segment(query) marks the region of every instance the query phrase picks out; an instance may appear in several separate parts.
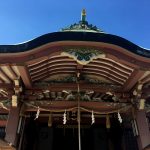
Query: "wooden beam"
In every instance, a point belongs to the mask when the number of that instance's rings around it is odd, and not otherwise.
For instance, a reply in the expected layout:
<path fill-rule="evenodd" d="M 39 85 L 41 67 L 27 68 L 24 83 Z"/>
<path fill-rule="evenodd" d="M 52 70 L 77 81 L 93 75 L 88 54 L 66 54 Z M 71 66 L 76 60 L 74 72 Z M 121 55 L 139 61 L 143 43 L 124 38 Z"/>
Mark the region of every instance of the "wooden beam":
<path fill-rule="evenodd" d="M 109 70 L 105 68 L 100 68 L 102 69 L 98 68 L 100 69 L 90 68 L 84 68 L 83 71 L 94 72 L 98 72 L 96 73 L 102 72 L 106 74 L 107 73 L 108 73 L 110 78 L 111 76 L 113 79 L 113 77 L 118 79 L 119 81 L 119 77 L 121 81 L 123 81 L 127 79 L 127 77 L 121 76 L 121 75 L 114 72 L 112 71 L 114 70 Z"/>
<path fill-rule="evenodd" d="M 131 72 L 133 71 L 131 69 L 133 68 L 127 68 L 122 66 L 121 63 L 117 64 L 116 62 L 112 61 L 99 58 L 99 59 L 96 60 L 98 61 L 94 61 L 90 63 L 92 64 L 96 64 L 94 65 L 98 64 L 96 65 L 105 64 L 106 65 L 107 63 L 107 65 L 115 67 L 125 71 L 126 72 L 132 73 Z"/>
<path fill-rule="evenodd" d="M 0 110 L 0 114 L 9 114 L 9 109 L 11 108 L 8 108 L 8 110 L 1 108 Z"/>
<path fill-rule="evenodd" d="M 32 83 L 31 78 L 29 74 L 28 70 L 26 66 L 17 66 L 18 69 L 21 77 L 23 81 L 25 86 L 27 87 L 25 88 L 31 88 L 32 87 Z"/>
<path fill-rule="evenodd" d="M 144 74 L 144 71 L 139 70 L 135 69 L 132 73 L 128 80 L 126 82 L 123 87 L 123 91 L 127 92 L 132 89 L 130 88 L 134 88 L 133 87 L 139 80 Z"/>
<path fill-rule="evenodd" d="M 10 79 L 10 80 L 14 81 L 12 80 L 17 79 L 18 76 L 13 69 L 12 66 L 8 65 L 10 64 L 4 64 L 6 65 L 2 65 L 1 68 L 6 75 L 7 73 L 7 75 Z"/>
<path fill-rule="evenodd" d="M 14 79 L 17 79 L 17 75 L 10 65 L 8 65 L 7 68 L 12 75 Z"/>
<path fill-rule="evenodd" d="M 51 76 L 57 74 L 55 75 L 59 74 L 57 75 L 68 74 L 66 73 L 71 74 L 76 73 L 74 69 L 58 69 L 54 70 L 51 70 L 53 71 L 47 70 L 44 71 L 46 72 L 41 72 L 35 75 L 31 75 L 31 77 L 33 81 L 45 79 Z M 92 75 L 90 74 L 97 76 L 101 76 L 106 78 L 109 79 L 109 80 L 119 84 L 123 84 L 125 82 L 124 80 L 126 79 L 121 79 L 116 77 L 116 76 L 110 74 L 112 73 L 105 72 L 102 70 L 97 71 L 93 70 L 91 71 L 86 70 L 81 73 L 88 75 L 86 74 Z"/>
<path fill-rule="evenodd" d="M 123 72 L 122 70 L 118 70 L 120 69 L 113 67 L 115 66 L 110 66 L 106 64 L 97 66 L 98 65 L 93 65 L 89 64 L 84 67 L 85 68 L 90 69 L 91 68 L 98 69 L 96 70 L 100 69 L 109 70 L 107 71 L 111 70 L 112 72 L 116 72 L 116 73 L 121 75 L 125 77 L 127 77 L 131 74 L 129 73 Z"/>
<path fill-rule="evenodd" d="M 99 77 L 103 77 L 108 80 L 114 83 L 121 85 L 124 83 L 121 79 L 121 81 L 117 78 L 113 77 L 113 78 L 109 76 L 108 72 L 107 74 L 106 74 L 102 72 L 84 72 L 86 71 L 82 72 L 86 75 L 93 75 Z"/>
<path fill-rule="evenodd" d="M 32 78 L 40 76 L 47 74 L 52 74 L 56 72 L 60 72 L 61 75 L 63 74 L 61 72 L 73 72 L 77 71 L 73 68 L 56 68 L 55 70 L 55 68 L 52 70 L 51 71 L 48 67 L 47 69 L 40 71 L 42 72 L 36 72 L 38 73 L 31 74 Z"/>
<path fill-rule="evenodd" d="M 13 84 L 5 83 L 0 83 L 0 88 L 3 88 L 1 89 L 5 88 L 8 89 L 6 88 L 10 89 L 13 89 Z"/>
<path fill-rule="evenodd" d="M 3 101 L 10 99 L 7 97 L 3 97 L 3 94 L 2 97 L 0 92 L 0 102 Z M 11 102 L 10 101 L 10 103 L 11 103 Z"/>
<path fill-rule="evenodd" d="M 42 91 L 47 90 L 56 92 L 60 92 L 64 90 L 77 91 L 77 84 L 75 83 L 58 83 L 48 84 L 46 85 L 45 83 L 45 86 L 42 86 L 42 81 L 41 84 L 37 85 L 36 83 L 29 91 L 31 90 L 32 91 Z M 97 84 L 85 83 L 84 84 L 81 80 L 81 82 L 79 82 L 81 92 L 82 91 L 92 91 L 99 92 L 101 93 L 110 91 L 115 92 L 122 93 L 122 89 L 121 85 L 119 88 L 117 83 L 116 87 L 117 88 L 115 88 L 115 83 L 113 87 L 114 87 L 114 88 L 111 88 L 112 86 L 110 85 L 110 88 L 107 86 L 105 87 L 103 84 L 102 86 L 99 84 L 95 85 Z"/>
<path fill-rule="evenodd" d="M 59 72 L 48 73 L 50 72 L 42 73 L 42 74 L 35 77 L 32 77 L 32 81 L 36 81 L 45 79 L 51 77 L 49 76 L 58 75 L 62 74 L 60 75 L 64 74 L 62 75 L 67 74 L 72 74 L 70 75 L 77 74 L 73 71 L 57 71 Z"/>
<path fill-rule="evenodd" d="M 10 83 L 12 83 L 12 81 L 10 77 L 0 68 L 0 74 Z M 2 80 L 2 77 L 1 78 Z M 3 78 L 3 80 L 4 80 L 4 79 Z"/>
<path fill-rule="evenodd" d="M 150 74 L 149 74 L 140 81 L 144 84 L 148 82 L 149 80 L 150 82 Z"/>
<path fill-rule="evenodd" d="M 49 66 L 53 65 L 53 66 L 62 64 L 66 63 L 64 64 L 76 64 L 76 62 L 72 60 L 68 59 L 69 60 L 65 59 L 64 60 L 62 59 L 57 59 L 57 61 L 52 61 L 52 59 L 50 60 L 48 60 L 44 62 L 38 63 L 35 65 L 29 65 L 29 69 L 41 68 L 39 67 L 41 66 L 42 67 L 46 67 L 48 63 Z M 58 60 L 59 60 L 59 61 L 58 62 Z"/>
<path fill-rule="evenodd" d="M 4 81 L 4 80 L 1 79 L 1 78 L 0 76 L 0 84 L 5 82 Z"/>
<path fill-rule="evenodd" d="M 82 108 L 86 108 L 90 113 L 93 108 L 96 112 L 103 113 L 105 114 L 109 112 L 110 113 L 115 112 L 119 109 L 124 108 L 125 111 L 128 106 L 128 108 L 130 107 L 131 109 L 131 105 L 129 104 L 123 103 L 119 103 L 103 102 L 92 102 L 88 101 L 88 102 L 81 101 L 80 103 L 80 107 Z M 43 103 L 40 101 L 31 101 L 35 103 L 34 105 L 37 106 L 37 105 L 45 109 L 46 110 L 42 110 L 45 112 L 52 111 L 58 112 L 56 111 L 63 112 L 64 112 L 65 109 L 69 109 L 72 108 L 76 109 L 78 105 L 77 106 L 77 101 L 44 101 Z M 37 111 L 37 108 L 30 107 L 30 105 L 26 108 L 26 112 L 29 111 Z M 81 111 L 83 110 L 84 112 L 84 109 L 81 109 Z M 127 106 L 124 106 L 125 105 Z"/>
<path fill-rule="evenodd" d="M 42 71 L 42 72 L 46 70 L 54 70 L 56 68 L 60 68 L 61 69 L 69 67 L 72 68 L 70 67 L 75 68 L 76 64 L 61 64 L 53 66 L 48 66 L 48 65 L 44 67 L 44 66 L 37 68 L 33 70 L 28 69 L 30 70 L 30 74 L 35 74 Z"/>

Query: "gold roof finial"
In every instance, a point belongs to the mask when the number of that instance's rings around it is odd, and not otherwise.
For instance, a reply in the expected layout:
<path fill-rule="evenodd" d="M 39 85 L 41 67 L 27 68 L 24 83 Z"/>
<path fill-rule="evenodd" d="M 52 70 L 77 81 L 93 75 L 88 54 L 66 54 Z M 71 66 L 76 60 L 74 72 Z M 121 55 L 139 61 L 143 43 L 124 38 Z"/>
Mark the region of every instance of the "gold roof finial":
<path fill-rule="evenodd" d="M 86 20 L 86 11 L 87 10 L 83 9 L 81 15 L 81 21 L 85 22 Z"/>

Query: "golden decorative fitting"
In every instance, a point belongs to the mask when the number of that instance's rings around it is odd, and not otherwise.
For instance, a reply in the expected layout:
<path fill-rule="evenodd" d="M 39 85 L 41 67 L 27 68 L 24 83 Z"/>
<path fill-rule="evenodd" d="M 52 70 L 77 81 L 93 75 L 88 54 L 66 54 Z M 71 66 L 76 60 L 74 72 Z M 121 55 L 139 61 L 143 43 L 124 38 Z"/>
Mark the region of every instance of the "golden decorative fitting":
<path fill-rule="evenodd" d="M 84 8 L 82 11 L 82 15 L 86 16 L 84 15 L 86 15 L 86 10 Z"/>

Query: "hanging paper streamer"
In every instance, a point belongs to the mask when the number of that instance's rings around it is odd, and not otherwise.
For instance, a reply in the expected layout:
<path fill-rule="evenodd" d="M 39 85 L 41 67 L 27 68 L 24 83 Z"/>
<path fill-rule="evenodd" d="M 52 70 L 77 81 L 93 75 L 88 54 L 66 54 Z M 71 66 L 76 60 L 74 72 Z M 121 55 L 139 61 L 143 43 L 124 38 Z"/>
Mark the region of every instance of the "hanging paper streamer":
<path fill-rule="evenodd" d="M 92 123 L 90 124 L 94 124 L 95 122 L 94 112 L 92 110 L 91 120 L 92 118 Z"/>
<path fill-rule="evenodd" d="M 110 129 L 110 118 L 108 114 L 106 116 L 106 128 L 109 129 Z"/>
<path fill-rule="evenodd" d="M 40 112 L 40 108 L 38 107 L 35 119 L 34 120 L 38 119 Z"/>
<path fill-rule="evenodd" d="M 118 119 L 120 123 L 122 123 L 122 119 L 120 113 L 118 111 Z"/>
<path fill-rule="evenodd" d="M 66 109 L 63 116 L 63 124 L 65 125 L 67 121 L 66 116 Z"/>

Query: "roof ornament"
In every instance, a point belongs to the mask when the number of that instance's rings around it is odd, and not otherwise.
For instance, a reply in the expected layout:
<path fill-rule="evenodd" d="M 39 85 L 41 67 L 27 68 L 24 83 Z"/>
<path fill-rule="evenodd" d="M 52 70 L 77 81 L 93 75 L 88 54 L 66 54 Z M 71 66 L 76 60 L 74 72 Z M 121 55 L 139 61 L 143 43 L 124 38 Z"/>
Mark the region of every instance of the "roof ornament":
<path fill-rule="evenodd" d="M 64 50 L 61 54 L 61 56 L 67 56 L 73 59 L 79 63 L 77 64 L 86 65 L 92 61 L 92 60 L 100 58 L 105 58 L 106 56 L 106 55 L 103 51 L 94 49 L 80 48 L 76 49 L 78 48 L 73 48 L 75 49 L 64 49 Z"/>
<path fill-rule="evenodd" d="M 60 30 L 64 32 L 68 31 L 81 32 L 86 32 L 84 31 L 89 32 L 104 32 L 95 26 L 91 24 L 90 25 L 86 19 L 86 11 L 84 8 L 81 13 L 81 20 L 77 23 L 75 23 L 71 25 L 68 27 L 62 29 Z"/>
<path fill-rule="evenodd" d="M 86 10 L 84 8 L 81 13 L 81 21 L 84 22 L 86 21 Z"/>

